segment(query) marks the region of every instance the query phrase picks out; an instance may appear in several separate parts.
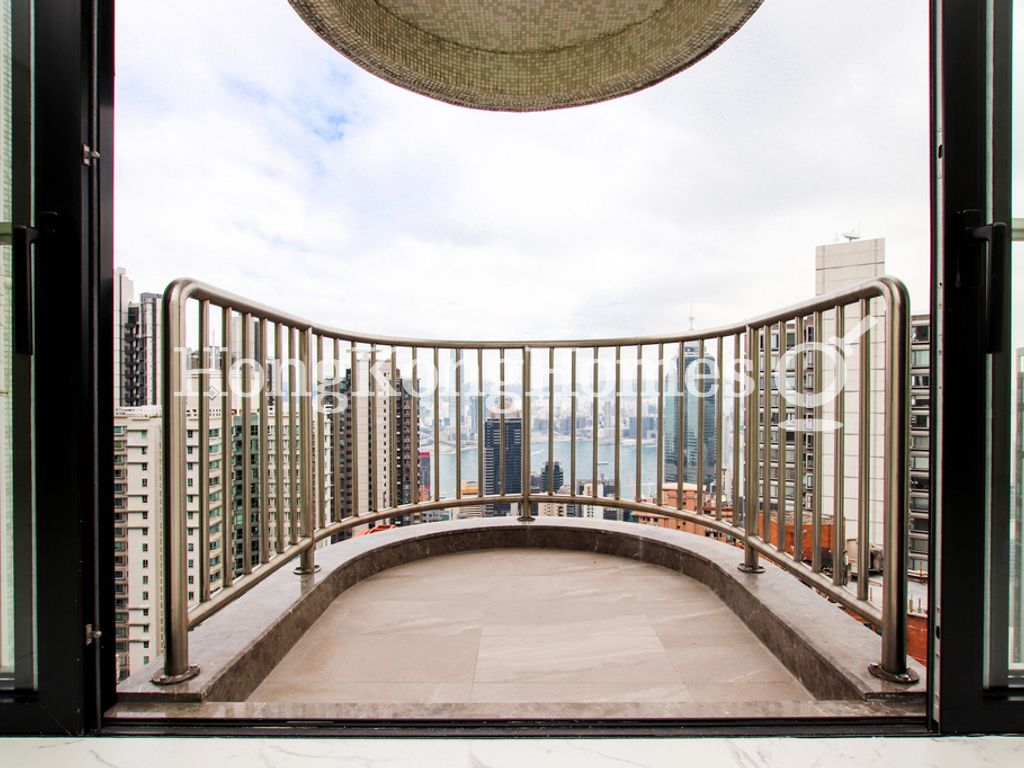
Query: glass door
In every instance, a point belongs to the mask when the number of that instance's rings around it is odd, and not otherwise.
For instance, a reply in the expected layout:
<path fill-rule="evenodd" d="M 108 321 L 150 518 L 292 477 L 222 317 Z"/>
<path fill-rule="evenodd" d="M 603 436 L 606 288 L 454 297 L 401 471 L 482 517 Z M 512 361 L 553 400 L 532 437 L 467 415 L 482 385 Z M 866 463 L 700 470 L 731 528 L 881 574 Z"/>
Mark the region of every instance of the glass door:
<path fill-rule="evenodd" d="M 15 311 L 27 308 L 15 300 L 17 290 L 24 288 L 26 257 L 30 258 L 31 188 L 29 177 L 32 160 L 31 24 L 28 4 L 17 0 L 0 0 L 0 187 L 0 689 L 23 690 L 35 688 L 35 642 L 33 536 L 31 485 L 19 481 L 28 475 L 24 461 L 30 458 L 30 438 L 26 430 L 30 399 L 30 358 L 19 353 L 16 336 L 23 328 L 16 327 Z"/>
<path fill-rule="evenodd" d="M 997 632 L 996 637 L 1006 642 L 1005 680 L 992 680 L 997 684 L 1004 683 L 1011 687 L 1024 687 L 1024 96 L 1021 92 L 1024 75 L 1024 1 L 1015 0 L 1013 10 L 1012 81 L 1018 85 L 1012 89 L 1011 168 L 1010 194 L 1011 232 L 1010 274 L 1011 278 L 1010 327 L 1010 344 L 1012 367 L 1009 374 L 1011 392 L 1010 427 L 1010 522 L 1006 555 L 1008 592 L 1005 596 L 1007 616 L 1005 639 Z M 1002 664 L 995 671 L 1002 673 Z"/>
<path fill-rule="evenodd" d="M 111 487 L 109 427 L 111 416 L 111 354 L 96 339 L 110 337 L 112 281 L 110 212 L 112 136 L 112 2 L 108 0 L 0 0 L 0 733 L 80 733 L 95 727 L 113 695 L 114 641 L 113 596 L 99 586 L 113 580 L 112 521 L 109 516 Z"/>
<path fill-rule="evenodd" d="M 935 364 L 939 373 L 933 394 L 939 417 L 936 424 L 937 502 L 935 613 L 932 620 L 931 715 L 938 727 L 945 732 L 1019 731 L 1024 725 L 1024 626 L 1022 584 L 1024 445 L 1024 271 L 1022 259 L 1022 156 L 1020 86 L 1012 87 L 1016 76 L 1024 81 L 1019 50 L 1024 3 L 1019 0 L 948 0 L 935 6 L 935 239 L 933 295 L 937 304 Z"/>

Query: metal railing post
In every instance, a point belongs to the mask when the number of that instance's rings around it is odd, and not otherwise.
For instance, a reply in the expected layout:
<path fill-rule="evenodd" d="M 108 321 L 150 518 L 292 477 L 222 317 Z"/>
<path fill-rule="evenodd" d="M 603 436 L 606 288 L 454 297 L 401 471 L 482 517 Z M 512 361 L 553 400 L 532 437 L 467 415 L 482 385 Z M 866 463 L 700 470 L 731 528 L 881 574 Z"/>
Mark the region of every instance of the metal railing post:
<path fill-rule="evenodd" d="M 151 680 L 158 685 L 172 685 L 192 678 L 199 674 L 199 666 L 189 664 L 188 643 L 187 525 L 185 444 L 186 430 L 186 398 L 178 395 L 185 392 L 185 360 L 178 350 L 183 347 L 186 336 L 186 319 L 184 315 L 184 299 L 176 292 L 168 292 L 164 298 L 164 311 L 162 359 L 164 372 L 162 403 L 165 420 L 163 436 L 163 465 L 165 488 L 163 507 L 165 587 L 164 591 L 165 635 L 164 640 L 165 660 L 163 672 Z"/>
<path fill-rule="evenodd" d="M 531 435 L 531 398 L 530 391 L 532 383 L 530 359 L 531 361 L 530 348 L 523 346 L 522 351 L 522 411 L 521 415 L 522 433 L 521 483 L 523 499 L 521 513 L 518 519 L 521 522 L 533 522 L 530 493 L 532 440 Z"/>
<path fill-rule="evenodd" d="M 758 461 L 757 454 L 759 443 L 757 432 L 758 426 L 759 366 L 758 339 L 761 331 L 748 326 L 746 330 L 747 337 L 748 357 L 751 364 L 752 391 L 746 395 L 745 461 L 746 473 L 744 504 L 744 560 L 739 567 L 741 571 L 754 574 L 762 573 L 765 568 L 759 564 L 758 553 L 751 544 L 757 530 L 757 518 L 754 507 L 760 500 L 758 481 Z"/>
<path fill-rule="evenodd" d="M 300 509 L 302 536 L 307 545 L 301 554 L 299 564 L 295 570 L 295 574 L 304 575 L 313 573 L 320 568 L 315 563 L 314 511 L 315 501 L 315 493 L 313 489 L 313 455 L 314 445 L 312 403 L 312 383 L 313 379 L 312 358 L 312 329 L 308 327 L 301 332 L 299 339 L 302 380 L 298 394 L 300 399 L 300 452 L 301 492 Z"/>
<path fill-rule="evenodd" d="M 907 666 L 907 588 L 906 577 L 908 506 L 909 367 L 910 323 L 909 297 L 902 283 L 892 282 L 887 285 L 887 332 L 885 384 L 885 431 L 884 494 L 884 576 L 882 616 L 882 651 L 880 664 L 870 666 L 871 673 L 887 681 L 908 684 L 918 682 L 918 675 Z"/>

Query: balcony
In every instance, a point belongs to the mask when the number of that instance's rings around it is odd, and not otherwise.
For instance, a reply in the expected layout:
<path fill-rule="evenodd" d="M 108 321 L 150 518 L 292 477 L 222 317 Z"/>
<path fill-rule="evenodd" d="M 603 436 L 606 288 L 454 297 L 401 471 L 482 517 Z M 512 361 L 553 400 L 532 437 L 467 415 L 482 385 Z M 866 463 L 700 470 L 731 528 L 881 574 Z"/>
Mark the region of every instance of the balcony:
<path fill-rule="evenodd" d="M 371 337 L 320 326 L 193 281 L 177 280 L 165 292 L 165 348 L 182 352 L 169 357 L 165 386 L 163 657 L 121 684 L 116 718 L 193 716 L 360 719 L 635 717 L 902 716 L 924 712 L 923 668 L 907 656 L 908 423 L 909 325 L 905 289 L 885 278 L 729 327 L 660 337 L 564 341 L 436 341 Z M 230 460 L 252 487 L 233 500 L 238 525 L 218 539 L 211 528 L 210 424 L 217 418 L 223 431 L 257 435 L 237 445 Z M 794 473 L 765 479 L 760 466 L 788 430 L 811 439 L 792 459 Z M 822 377 L 817 392 L 793 392 L 809 366 Z M 222 551 L 236 552 L 235 567 L 210 574 Z M 650 438 L 625 436 L 626 427 L 650 420 Z M 798 476 L 808 489 L 801 504 L 793 501 Z M 810 332 L 823 343 L 791 347 Z M 197 520 L 186 500 L 197 494 Z"/>

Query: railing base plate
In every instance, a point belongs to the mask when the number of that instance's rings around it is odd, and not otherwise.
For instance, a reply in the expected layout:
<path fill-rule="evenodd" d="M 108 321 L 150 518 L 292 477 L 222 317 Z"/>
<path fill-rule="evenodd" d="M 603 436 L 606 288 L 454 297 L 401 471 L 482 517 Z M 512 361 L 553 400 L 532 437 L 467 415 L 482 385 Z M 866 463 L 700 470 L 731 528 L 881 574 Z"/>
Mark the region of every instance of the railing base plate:
<path fill-rule="evenodd" d="M 901 673 L 896 674 L 888 672 L 879 664 L 870 664 L 869 669 L 870 673 L 874 676 L 885 681 L 899 684 L 908 685 L 919 682 L 919 676 L 912 670 L 908 669 Z"/>
<path fill-rule="evenodd" d="M 165 686 L 181 683 L 198 676 L 201 668 L 197 665 L 190 665 L 186 671 L 177 675 L 172 675 L 160 674 L 150 680 L 154 685 Z"/>
<path fill-rule="evenodd" d="M 741 572 L 753 574 L 759 574 L 764 572 L 765 568 L 759 565 L 749 566 L 745 563 L 741 563 L 738 568 Z"/>
<path fill-rule="evenodd" d="M 516 519 L 520 522 L 528 523 L 533 522 L 537 519 L 530 516 L 520 516 Z"/>
<path fill-rule="evenodd" d="M 300 566 L 295 567 L 293 570 L 293 574 L 298 575 L 310 575 L 320 571 L 322 567 L 318 564 L 311 569 L 304 568 Z"/>

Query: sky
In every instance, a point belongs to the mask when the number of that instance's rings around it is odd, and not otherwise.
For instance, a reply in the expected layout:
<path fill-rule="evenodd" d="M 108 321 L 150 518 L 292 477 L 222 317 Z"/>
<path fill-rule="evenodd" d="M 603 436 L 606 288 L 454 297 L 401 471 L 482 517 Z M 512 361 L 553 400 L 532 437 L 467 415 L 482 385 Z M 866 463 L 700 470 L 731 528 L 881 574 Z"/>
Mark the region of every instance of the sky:
<path fill-rule="evenodd" d="M 115 260 L 134 279 L 137 291 L 160 291 L 172 278 L 190 276 L 329 326 L 369 333 L 436 338 L 578 338 L 665 333 L 728 324 L 811 297 L 814 292 L 814 248 L 850 231 L 886 240 L 887 272 L 908 283 L 915 313 L 928 310 L 929 216 L 928 3 L 924 0 L 768 0 L 730 40 L 695 66 L 638 94 L 586 107 L 531 114 L 492 113 L 452 106 L 403 90 L 363 71 L 322 42 L 283 0 L 135 0 L 118 6 L 116 99 Z"/>

